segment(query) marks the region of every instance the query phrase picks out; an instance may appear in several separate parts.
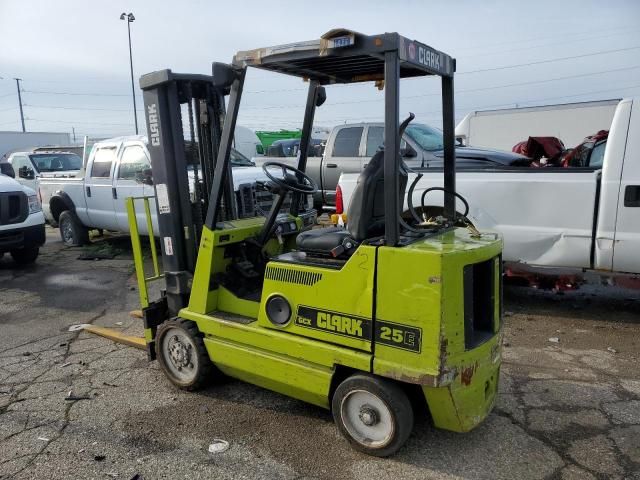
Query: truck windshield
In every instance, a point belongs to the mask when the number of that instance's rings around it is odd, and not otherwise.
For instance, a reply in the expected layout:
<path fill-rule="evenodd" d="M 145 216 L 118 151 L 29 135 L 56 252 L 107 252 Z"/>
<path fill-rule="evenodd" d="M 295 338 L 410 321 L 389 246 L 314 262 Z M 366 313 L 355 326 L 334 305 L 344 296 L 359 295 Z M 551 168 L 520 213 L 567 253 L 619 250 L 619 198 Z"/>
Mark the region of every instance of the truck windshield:
<path fill-rule="evenodd" d="M 230 162 L 233 167 L 246 167 L 255 166 L 255 163 L 254 163 L 236 150 L 232 148 L 230 155 Z"/>
<path fill-rule="evenodd" d="M 441 132 L 433 128 L 423 124 L 409 124 L 405 133 L 423 149 L 427 151 L 443 150 L 443 136 Z"/>
<path fill-rule="evenodd" d="M 78 155 L 70 153 L 57 153 L 53 154 L 38 154 L 30 155 L 30 158 L 38 172 L 50 172 L 76 170 L 80 170 L 82 167 L 82 159 Z"/>

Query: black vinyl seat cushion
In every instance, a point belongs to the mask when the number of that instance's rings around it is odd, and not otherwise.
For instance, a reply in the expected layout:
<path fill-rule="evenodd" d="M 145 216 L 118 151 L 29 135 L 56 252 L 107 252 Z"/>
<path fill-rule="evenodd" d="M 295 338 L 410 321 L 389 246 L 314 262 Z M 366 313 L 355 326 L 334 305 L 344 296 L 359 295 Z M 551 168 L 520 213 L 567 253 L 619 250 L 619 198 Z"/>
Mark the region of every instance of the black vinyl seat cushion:
<path fill-rule="evenodd" d="M 384 235 L 385 217 L 384 174 L 384 150 L 377 151 L 359 176 L 351 201 L 347 217 L 348 222 L 346 230 L 338 227 L 316 229 L 301 233 L 297 238 L 297 247 L 302 251 L 318 255 L 333 255 L 332 250 L 341 245 L 346 238 L 350 238 L 355 246 L 367 239 Z M 404 205 L 404 197 L 408 176 L 406 167 L 401 163 L 399 174 L 398 200 L 400 205 Z M 350 254 L 351 247 L 346 251 L 337 255 Z"/>
<path fill-rule="evenodd" d="M 346 229 L 338 227 L 328 227 L 309 230 L 299 234 L 296 240 L 296 244 L 299 250 L 313 254 L 329 255 L 333 249 L 341 245 L 346 238 L 350 237 L 349 233 Z"/>

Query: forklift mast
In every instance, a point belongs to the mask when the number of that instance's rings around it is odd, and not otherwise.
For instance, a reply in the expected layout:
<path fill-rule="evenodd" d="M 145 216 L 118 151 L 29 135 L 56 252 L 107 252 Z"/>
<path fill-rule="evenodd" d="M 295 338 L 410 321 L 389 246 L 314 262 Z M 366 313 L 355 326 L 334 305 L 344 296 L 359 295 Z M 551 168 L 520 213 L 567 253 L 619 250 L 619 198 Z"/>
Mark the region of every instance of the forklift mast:
<path fill-rule="evenodd" d="M 208 200 L 214 181 L 214 173 L 225 114 L 225 97 L 227 90 L 215 87 L 211 76 L 192 74 L 179 74 L 167 69 L 147 74 L 141 77 L 140 84 L 143 94 L 146 121 L 149 140 L 148 144 L 156 193 L 158 228 L 161 242 L 166 288 L 166 308 L 174 314 L 187 305 L 205 213 L 208 208 Z M 222 195 L 226 219 L 236 218 L 233 184 L 224 184 Z M 184 105 L 188 119 L 183 118 Z"/>

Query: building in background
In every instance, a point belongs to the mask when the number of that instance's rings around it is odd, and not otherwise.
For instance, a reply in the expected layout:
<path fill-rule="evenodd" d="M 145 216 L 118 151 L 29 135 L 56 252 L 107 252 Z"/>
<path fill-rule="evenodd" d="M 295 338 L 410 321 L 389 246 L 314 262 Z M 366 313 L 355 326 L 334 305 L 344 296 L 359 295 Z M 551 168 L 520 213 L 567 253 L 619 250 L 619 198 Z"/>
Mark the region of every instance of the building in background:
<path fill-rule="evenodd" d="M 7 158 L 10 153 L 17 150 L 28 150 L 36 147 L 68 145 L 71 143 L 69 133 L 47 132 L 27 132 L 5 131 L 0 131 L 0 160 Z"/>

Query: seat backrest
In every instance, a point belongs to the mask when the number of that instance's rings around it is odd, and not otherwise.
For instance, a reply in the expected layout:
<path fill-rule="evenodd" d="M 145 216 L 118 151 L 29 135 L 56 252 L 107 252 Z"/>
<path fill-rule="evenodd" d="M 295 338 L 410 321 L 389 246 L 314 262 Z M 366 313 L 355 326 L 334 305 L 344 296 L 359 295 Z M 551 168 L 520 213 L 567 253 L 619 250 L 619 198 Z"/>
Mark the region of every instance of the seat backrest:
<path fill-rule="evenodd" d="M 384 235 L 385 215 L 384 182 L 384 150 L 379 150 L 372 158 L 360 175 L 350 203 L 347 215 L 347 228 L 353 239 L 359 242 L 372 237 Z M 400 205 L 404 205 L 404 199 L 407 180 L 407 171 L 401 162 L 399 181 L 399 188 L 398 192 Z"/>

